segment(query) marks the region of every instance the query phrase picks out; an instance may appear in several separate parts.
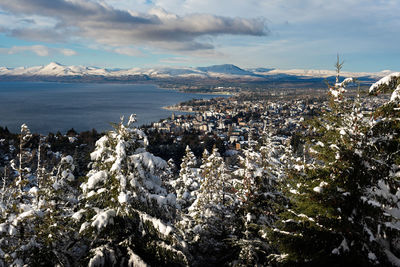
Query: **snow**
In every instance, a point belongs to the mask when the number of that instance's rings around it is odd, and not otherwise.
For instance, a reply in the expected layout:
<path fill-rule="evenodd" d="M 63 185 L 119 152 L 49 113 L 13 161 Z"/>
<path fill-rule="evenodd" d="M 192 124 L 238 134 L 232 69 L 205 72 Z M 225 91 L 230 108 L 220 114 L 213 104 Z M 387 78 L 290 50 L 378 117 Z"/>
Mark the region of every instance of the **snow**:
<path fill-rule="evenodd" d="M 151 199 L 157 200 L 156 201 L 159 206 L 168 205 L 175 205 L 176 201 L 176 196 L 174 194 L 170 193 L 167 197 L 155 194 L 150 194 L 149 197 Z"/>
<path fill-rule="evenodd" d="M 369 252 L 368 254 L 368 258 L 372 261 L 376 261 L 377 259 L 376 255 L 372 252 Z"/>
<path fill-rule="evenodd" d="M 90 224 L 90 222 L 84 222 L 81 226 L 79 232 L 80 233 L 81 233 L 87 229 L 87 228 Z"/>
<path fill-rule="evenodd" d="M 136 114 L 131 114 L 127 123 L 127 126 L 130 126 L 137 121 L 136 118 Z"/>
<path fill-rule="evenodd" d="M 87 182 L 87 183 L 82 184 L 81 187 L 85 193 L 88 189 L 93 189 L 98 183 L 103 182 L 107 179 L 108 176 L 106 172 L 104 171 L 100 171 L 90 174 L 89 178 Z"/>
<path fill-rule="evenodd" d="M 164 223 L 159 219 L 154 218 L 146 214 L 142 213 L 140 213 L 142 220 L 152 222 L 153 225 L 162 235 L 167 236 L 173 231 L 173 228 L 171 226 L 167 225 Z"/>
<path fill-rule="evenodd" d="M 96 191 L 92 191 L 94 190 L 90 191 L 88 191 L 90 192 L 86 194 L 86 198 L 89 198 L 97 194 Z"/>
<path fill-rule="evenodd" d="M 293 194 L 299 194 L 299 192 L 298 191 L 294 189 L 290 189 L 289 192 Z"/>
<path fill-rule="evenodd" d="M 108 142 L 108 138 L 106 135 L 102 137 L 96 142 L 96 150 L 90 154 L 91 160 L 93 161 L 97 161 L 101 160 L 102 156 L 102 155 L 106 149 L 106 143 Z"/>
<path fill-rule="evenodd" d="M 114 209 L 107 209 L 109 210 L 102 211 L 93 217 L 93 221 L 91 224 L 92 227 L 96 227 L 98 231 L 101 231 L 102 229 L 103 228 L 110 224 L 113 224 L 113 217 L 115 217 L 116 213 Z"/>
<path fill-rule="evenodd" d="M 323 143 L 320 141 L 319 140 L 316 144 L 317 146 L 324 147 L 325 146 L 324 143 Z"/>
<path fill-rule="evenodd" d="M 98 189 L 96 193 L 99 194 L 106 192 L 108 190 L 105 188 L 101 188 L 99 189 Z"/>
<path fill-rule="evenodd" d="M 149 266 L 136 254 L 129 248 L 128 249 L 128 256 L 129 254 L 128 266 L 137 267 L 145 267 Z"/>
<path fill-rule="evenodd" d="M 384 85 L 388 86 L 392 83 L 398 78 L 400 77 L 400 72 L 397 72 L 393 73 L 384 77 L 372 85 L 371 86 L 369 89 L 369 93 L 372 94 L 378 93 L 377 92 L 380 86 Z"/>
<path fill-rule="evenodd" d="M 61 163 L 65 163 L 69 165 L 73 165 L 73 161 L 74 161 L 72 156 L 68 155 L 64 157 L 62 157 L 61 162 Z"/>
<path fill-rule="evenodd" d="M 164 169 L 168 167 L 168 165 L 166 161 L 159 157 L 157 157 L 150 153 L 146 151 L 146 152 L 139 153 L 131 156 L 131 158 L 136 167 L 140 166 L 140 165 L 146 168 L 150 173 L 154 174 L 156 169 Z"/>
<path fill-rule="evenodd" d="M 336 248 L 332 250 L 332 254 L 336 255 L 340 255 L 341 252 L 345 252 L 349 251 L 349 247 L 347 243 L 347 240 L 344 238 L 338 248 Z"/>
<path fill-rule="evenodd" d="M 155 78 L 167 78 L 176 77 L 189 78 L 193 77 L 204 78 L 212 77 L 227 78 L 238 78 L 252 80 L 262 79 L 263 76 L 266 77 L 278 75 L 288 75 L 304 77 L 318 77 L 325 78 L 335 76 L 337 72 L 330 70 L 315 70 L 293 69 L 289 70 L 273 69 L 260 70 L 254 69 L 242 70 L 234 65 L 234 70 L 228 70 L 224 68 L 213 68 L 213 66 L 201 68 L 182 67 L 154 68 L 136 68 L 117 70 L 112 70 L 96 67 L 74 66 L 65 66 L 55 62 L 51 62 L 50 64 L 43 66 L 24 67 L 12 68 L 0 67 L 0 75 L 43 76 L 54 76 L 58 77 L 79 76 L 93 76 L 116 77 L 123 77 L 135 75 L 146 75 Z M 380 72 L 342 72 L 341 74 L 347 77 L 369 77 L 373 78 L 382 77 L 388 73 L 388 69 Z"/>
<path fill-rule="evenodd" d="M 347 85 L 351 83 L 354 83 L 356 80 L 353 78 L 346 78 L 341 84 L 340 82 L 340 87 L 346 86 Z"/>
<path fill-rule="evenodd" d="M 38 187 L 35 186 L 33 187 L 29 190 L 29 193 L 33 195 L 37 195 L 39 191 Z"/>
<path fill-rule="evenodd" d="M 83 214 L 87 211 L 84 209 L 80 209 L 80 210 L 74 213 L 71 217 L 73 219 L 77 221 L 79 221 L 83 216 Z"/>
<path fill-rule="evenodd" d="M 128 202 L 128 195 L 124 192 L 120 192 L 119 197 L 118 195 L 118 200 L 120 204 L 123 204 Z"/>
<path fill-rule="evenodd" d="M 11 236 L 13 236 L 17 235 L 17 230 L 15 226 L 11 225 L 10 225 L 8 230 L 8 234 Z"/>
<path fill-rule="evenodd" d="M 388 259 L 393 266 L 400 267 L 400 258 L 399 258 L 395 255 L 388 249 L 385 249 L 384 251 L 386 254 Z"/>
<path fill-rule="evenodd" d="M 302 213 L 298 214 L 296 214 L 293 210 L 289 209 L 287 210 L 296 216 L 300 218 L 306 219 L 306 220 L 314 222 L 315 220 L 312 218 Z"/>
<path fill-rule="evenodd" d="M 112 252 L 109 254 L 112 254 L 111 257 L 109 256 L 108 258 L 111 258 L 111 263 L 116 263 L 114 254 L 112 250 L 107 249 L 107 247 L 103 246 L 101 246 L 90 251 L 95 254 L 94 255 L 90 260 L 88 264 L 88 267 L 92 267 L 105 266 L 105 260 L 106 258 L 105 251 Z"/>
<path fill-rule="evenodd" d="M 378 207 L 378 208 L 382 206 L 379 202 L 373 199 L 368 199 L 367 197 L 363 196 L 361 196 L 360 199 L 364 201 L 365 202 L 366 202 L 372 206 L 377 207 Z"/>
<path fill-rule="evenodd" d="M 296 234 L 298 233 L 293 233 L 286 231 L 281 230 L 276 228 L 273 228 L 273 231 L 276 232 L 287 235 L 296 236 L 302 237 L 303 235 L 302 233 Z"/>
<path fill-rule="evenodd" d="M 74 176 L 71 172 L 70 170 L 64 170 L 61 174 L 61 176 L 62 178 L 67 180 L 71 182 L 74 181 L 75 177 Z"/>
<path fill-rule="evenodd" d="M 393 92 L 391 96 L 390 102 L 396 102 L 396 103 L 400 102 L 400 85 L 398 85 L 396 89 Z"/>
<path fill-rule="evenodd" d="M 16 259 L 15 259 L 11 266 L 16 267 L 24 267 L 27 265 L 25 265 L 23 260 L 19 258 L 18 258 Z"/>
<path fill-rule="evenodd" d="M 335 144 L 331 144 L 330 147 L 332 149 L 339 150 L 339 147 Z"/>
<path fill-rule="evenodd" d="M 322 181 L 319 186 L 314 187 L 313 190 L 314 192 L 321 193 L 323 192 L 323 188 L 329 184 L 327 183 L 323 181 Z"/>
<path fill-rule="evenodd" d="M 365 225 L 364 224 L 364 228 L 365 232 L 369 235 L 369 241 L 371 242 L 375 240 L 375 238 L 371 230 Z"/>
<path fill-rule="evenodd" d="M 247 213 L 246 217 L 246 221 L 249 223 L 256 218 L 255 217 L 255 216 L 250 213 Z"/>
<path fill-rule="evenodd" d="M 95 255 L 90 260 L 88 264 L 88 267 L 91 267 L 104 266 L 105 262 L 104 255 L 102 251 L 96 251 Z"/>
<path fill-rule="evenodd" d="M 126 157 L 126 145 L 125 141 L 121 140 L 119 140 L 115 148 L 116 157 L 115 161 L 112 166 L 110 170 L 110 172 L 114 172 L 117 173 L 120 171 L 121 171 L 122 166 L 121 165 L 123 161 Z"/>
<path fill-rule="evenodd" d="M 7 232 L 8 228 L 7 230 L 8 227 L 6 223 L 1 223 L 0 226 L 0 233 L 5 232 Z"/>
<path fill-rule="evenodd" d="M 33 210 L 30 210 L 26 211 L 18 215 L 17 220 L 19 220 L 17 221 L 22 220 L 27 217 L 33 216 L 35 215 L 35 211 Z"/>

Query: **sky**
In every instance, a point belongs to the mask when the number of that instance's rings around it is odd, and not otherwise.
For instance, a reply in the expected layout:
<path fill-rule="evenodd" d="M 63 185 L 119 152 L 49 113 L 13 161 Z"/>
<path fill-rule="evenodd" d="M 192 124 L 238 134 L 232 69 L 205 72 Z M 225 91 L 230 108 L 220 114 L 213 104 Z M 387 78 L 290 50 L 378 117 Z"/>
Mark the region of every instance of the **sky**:
<path fill-rule="evenodd" d="M 358 72 L 375 72 L 385 70 L 400 71 L 400 0 L 337 0 L 333 1 L 319 0 L 10 0 L 0 0 L 0 66 L 13 67 L 45 65 L 53 61 L 66 65 L 77 65 L 116 68 L 171 66 L 206 66 L 218 64 L 234 64 L 243 68 L 263 67 L 285 69 L 332 69 L 338 53 L 345 63 L 343 70 Z"/>

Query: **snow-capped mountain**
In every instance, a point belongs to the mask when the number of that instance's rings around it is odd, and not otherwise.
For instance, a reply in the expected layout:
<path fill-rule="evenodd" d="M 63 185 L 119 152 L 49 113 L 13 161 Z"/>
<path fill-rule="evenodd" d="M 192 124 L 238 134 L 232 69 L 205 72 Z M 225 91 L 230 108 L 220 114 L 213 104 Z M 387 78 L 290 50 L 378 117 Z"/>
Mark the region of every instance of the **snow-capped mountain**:
<path fill-rule="evenodd" d="M 336 71 L 332 70 L 316 70 L 310 69 L 312 70 L 294 69 L 287 70 L 275 69 L 267 69 L 264 71 L 261 69 L 259 69 L 254 71 L 255 74 L 262 75 L 272 75 L 283 74 L 295 76 L 325 78 L 331 77 L 336 75 Z M 363 77 L 377 78 L 385 76 L 391 73 L 390 69 L 379 72 L 347 72 L 345 71 L 341 72 L 341 76 L 346 77 L 352 77 L 356 78 Z"/>
<path fill-rule="evenodd" d="M 136 76 L 144 76 L 155 79 L 176 78 L 197 78 L 202 79 L 211 78 L 253 80 L 262 80 L 274 78 L 325 78 L 332 77 L 336 75 L 335 71 L 331 70 L 305 70 L 299 69 L 285 70 L 269 68 L 243 69 L 231 64 L 217 65 L 196 68 L 188 67 L 144 68 L 118 69 L 108 69 L 95 67 L 75 66 L 65 66 L 55 62 L 49 64 L 44 66 L 10 68 L 4 67 L 0 67 L 0 77 L 14 76 L 31 77 L 107 77 L 116 78 Z M 361 72 L 357 73 L 351 72 L 342 72 L 340 76 L 348 77 L 376 79 L 385 76 L 392 71 L 387 70 L 374 73 Z"/>
<path fill-rule="evenodd" d="M 250 76 L 254 75 L 254 73 L 240 68 L 234 65 L 230 64 L 225 64 L 223 65 L 215 65 L 207 67 L 198 67 L 197 70 L 208 73 L 221 73 L 231 75 L 250 75 Z"/>

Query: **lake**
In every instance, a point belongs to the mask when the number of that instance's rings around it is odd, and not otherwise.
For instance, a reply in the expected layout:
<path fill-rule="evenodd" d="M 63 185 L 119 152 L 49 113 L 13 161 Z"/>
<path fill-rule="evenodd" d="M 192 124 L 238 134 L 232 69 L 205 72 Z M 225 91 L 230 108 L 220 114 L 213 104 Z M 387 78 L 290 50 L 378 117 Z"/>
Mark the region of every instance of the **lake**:
<path fill-rule="evenodd" d="M 0 82 L 0 126 L 6 127 L 13 132 L 18 132 L 22 123 L 26 123 L 32 132 L 45 134 L 59 131 L 63 133 L 72 128 L 78 131 L 90 130 L 94 128 L 99 131 L 111 130 L 110 122 L 119 122 L 120 116 L 124 115 L 126 119 L 133 113 L 137 114 L 137 125 L 147 124 L 171 116 L 172 112 L 161 108 L 163 107 L 196 98 L 211 99 L 217 95 L 199 95 L 162 89 L 154 85 L 130 84 L 60 83 L 42 82 Z M 183 113 L 174 112 L 178 115 Z"/>

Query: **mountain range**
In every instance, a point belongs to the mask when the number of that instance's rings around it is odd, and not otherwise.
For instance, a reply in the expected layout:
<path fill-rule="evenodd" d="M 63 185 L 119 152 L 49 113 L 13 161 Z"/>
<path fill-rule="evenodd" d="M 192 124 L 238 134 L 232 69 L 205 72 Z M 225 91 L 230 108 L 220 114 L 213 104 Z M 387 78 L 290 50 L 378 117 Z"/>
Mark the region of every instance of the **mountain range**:
<path fill-rule="evenodd" d="M 0 67 L 0 80 L 15 79 L 20 78 L 24 80 L 46 78 L 51 77 L 54 79 L 59 78 L 72 78 L 77 79 L 94 78 L 98 79 L 101 78 L 108 79 L 112 78 L 128 80 L 135 80 L 139 79 L 150 80 L 175 79 L 186 79 L 190 78 L 195 79 L 236 79 L 252 81 L 268 81 L 278 79 L 285 79 L 289 78 L 294 79 L 330 78 L 336 75 L 335 71 L 331 70 L 308 70 L 296 69 L 286 70 L 270 68 L 265 68 L 243 69 L 232 64 L 216 65 L 205 67 L 175 67 L 116 69 L 110 69 L 94 67 L 76 66 L 66 66 L 52 61 L 49 65 L 41 66 L 10 68 L 4 67 Z M 365 81 L 376 80 L 392 72 L 388 70 L 378 72 L 342 72 L 341 77 L 349 77 L 358 78 Z"/>

